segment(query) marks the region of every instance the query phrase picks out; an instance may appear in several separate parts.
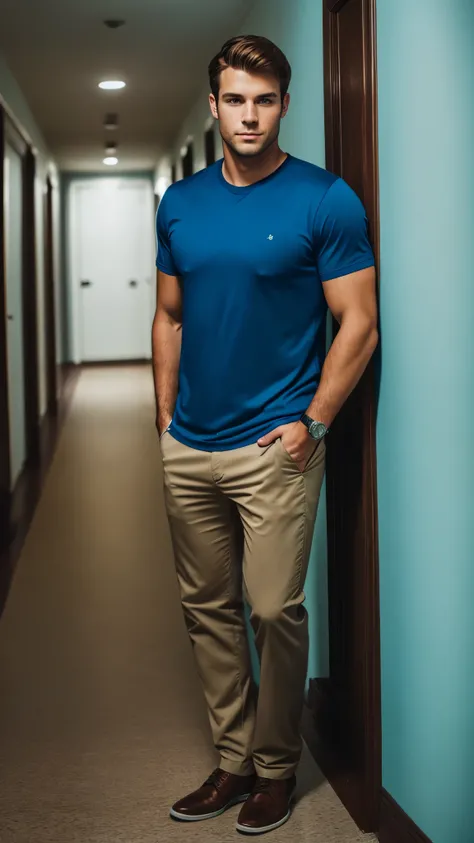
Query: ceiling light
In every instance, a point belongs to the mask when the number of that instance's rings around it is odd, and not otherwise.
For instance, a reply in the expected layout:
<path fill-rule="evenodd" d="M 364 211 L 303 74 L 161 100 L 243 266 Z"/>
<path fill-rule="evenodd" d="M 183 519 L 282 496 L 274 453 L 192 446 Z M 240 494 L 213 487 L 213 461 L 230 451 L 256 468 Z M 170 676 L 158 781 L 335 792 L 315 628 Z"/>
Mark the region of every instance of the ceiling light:
<path fill-rule="evenodd" d="M 103 21 L 104 25 L 111 29 L 115 29 L 120 27 L 124 25 L 126 21 L 119 19 L 108 19 Z"/>
<path fill-rule="evenodd" d="M 104 127 L 109 130 L 113 130 L 117 128 L 118 124 L 118 115 L 115 113 L 108 113 L 105 117 L 104 123 Z"/>
<path fill-rule="evenodd" d="M 118 80 L 107 80 L 99 83 L 99 88 L 106 90 L 118 90 L 123 88 L 127 85 L 124 81 Z"/>
<path fill-rule="evenodd" d="M 114 157 L 108 157 L 104 158 L 103 163 L 108 166 L 114 166 L 118 164 L 118 158 Z"/>

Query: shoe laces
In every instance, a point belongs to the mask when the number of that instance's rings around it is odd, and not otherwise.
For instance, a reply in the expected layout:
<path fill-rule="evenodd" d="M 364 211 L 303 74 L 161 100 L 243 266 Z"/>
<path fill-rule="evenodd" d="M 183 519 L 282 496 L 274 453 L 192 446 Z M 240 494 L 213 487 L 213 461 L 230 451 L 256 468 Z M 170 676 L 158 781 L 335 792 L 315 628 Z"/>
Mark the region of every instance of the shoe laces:
<path fill-rule="evenodd" d="M 205 782 L 203 786 L 208 786 L 206 785 L 214 786 L 217 790 L 225 782 L 228 777 L 228 773 L 217 767 L 210 775 Z"/>

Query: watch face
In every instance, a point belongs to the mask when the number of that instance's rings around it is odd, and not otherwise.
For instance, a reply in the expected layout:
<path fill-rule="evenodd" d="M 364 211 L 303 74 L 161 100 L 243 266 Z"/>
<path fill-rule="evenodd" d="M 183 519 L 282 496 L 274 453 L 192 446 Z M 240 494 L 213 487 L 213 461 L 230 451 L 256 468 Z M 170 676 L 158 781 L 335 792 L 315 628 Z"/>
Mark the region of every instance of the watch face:
<path fill-rule="evenodd" d="M 310 429 L 310 435 L 315 439 L 320 439 L 324 437 L 326 433 L 326 428 L 324 424 L 317 422 L 312 422 Z"/>

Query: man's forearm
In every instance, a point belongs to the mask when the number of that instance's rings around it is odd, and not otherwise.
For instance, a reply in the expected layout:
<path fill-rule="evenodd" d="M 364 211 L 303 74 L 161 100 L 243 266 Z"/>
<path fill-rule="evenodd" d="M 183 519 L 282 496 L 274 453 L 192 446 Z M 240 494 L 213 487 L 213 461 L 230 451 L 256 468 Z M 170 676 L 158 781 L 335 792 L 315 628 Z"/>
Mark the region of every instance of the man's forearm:
<path fill-rule="evenodd" d="M 165 317 L 155 317 L 152 333 L 152 345 L 153 369 L 156 403 L 156 421 L 160 432 L 164 430 L 173 416 L 178 390 L 178 377 L 181 348 L 181 326 L 169 320 Z"/>
<path fill-rule="evenodd" d="M 361 324 L 359 320 L 349 317 L 342 321 L 340 329 L 330 348 L 323 367 L 320 384 L 312 402 L 306 412 L 312 418 L 322 422 L 329 428 L 337 414 L 361 378 L 374 352 L 378 342 L 378 332 L 372 323 Z"/>

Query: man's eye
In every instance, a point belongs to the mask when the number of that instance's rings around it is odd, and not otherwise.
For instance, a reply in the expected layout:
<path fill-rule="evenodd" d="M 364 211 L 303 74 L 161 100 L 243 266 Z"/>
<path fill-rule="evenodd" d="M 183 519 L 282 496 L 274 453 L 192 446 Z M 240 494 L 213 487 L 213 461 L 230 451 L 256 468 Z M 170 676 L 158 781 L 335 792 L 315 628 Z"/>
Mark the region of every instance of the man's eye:
<path fill-rule="evenodd" d="M 272 100 L 269 98 L 262 98 L 262 99 L 258 101 L 262 104 L 271 104 Z"/>
<path fill-rule="evenodd" d="M 235 104 L 240 102 L 240 100 L 236 98 L 232 98 L 226 101 L 231 104 Z"/>

